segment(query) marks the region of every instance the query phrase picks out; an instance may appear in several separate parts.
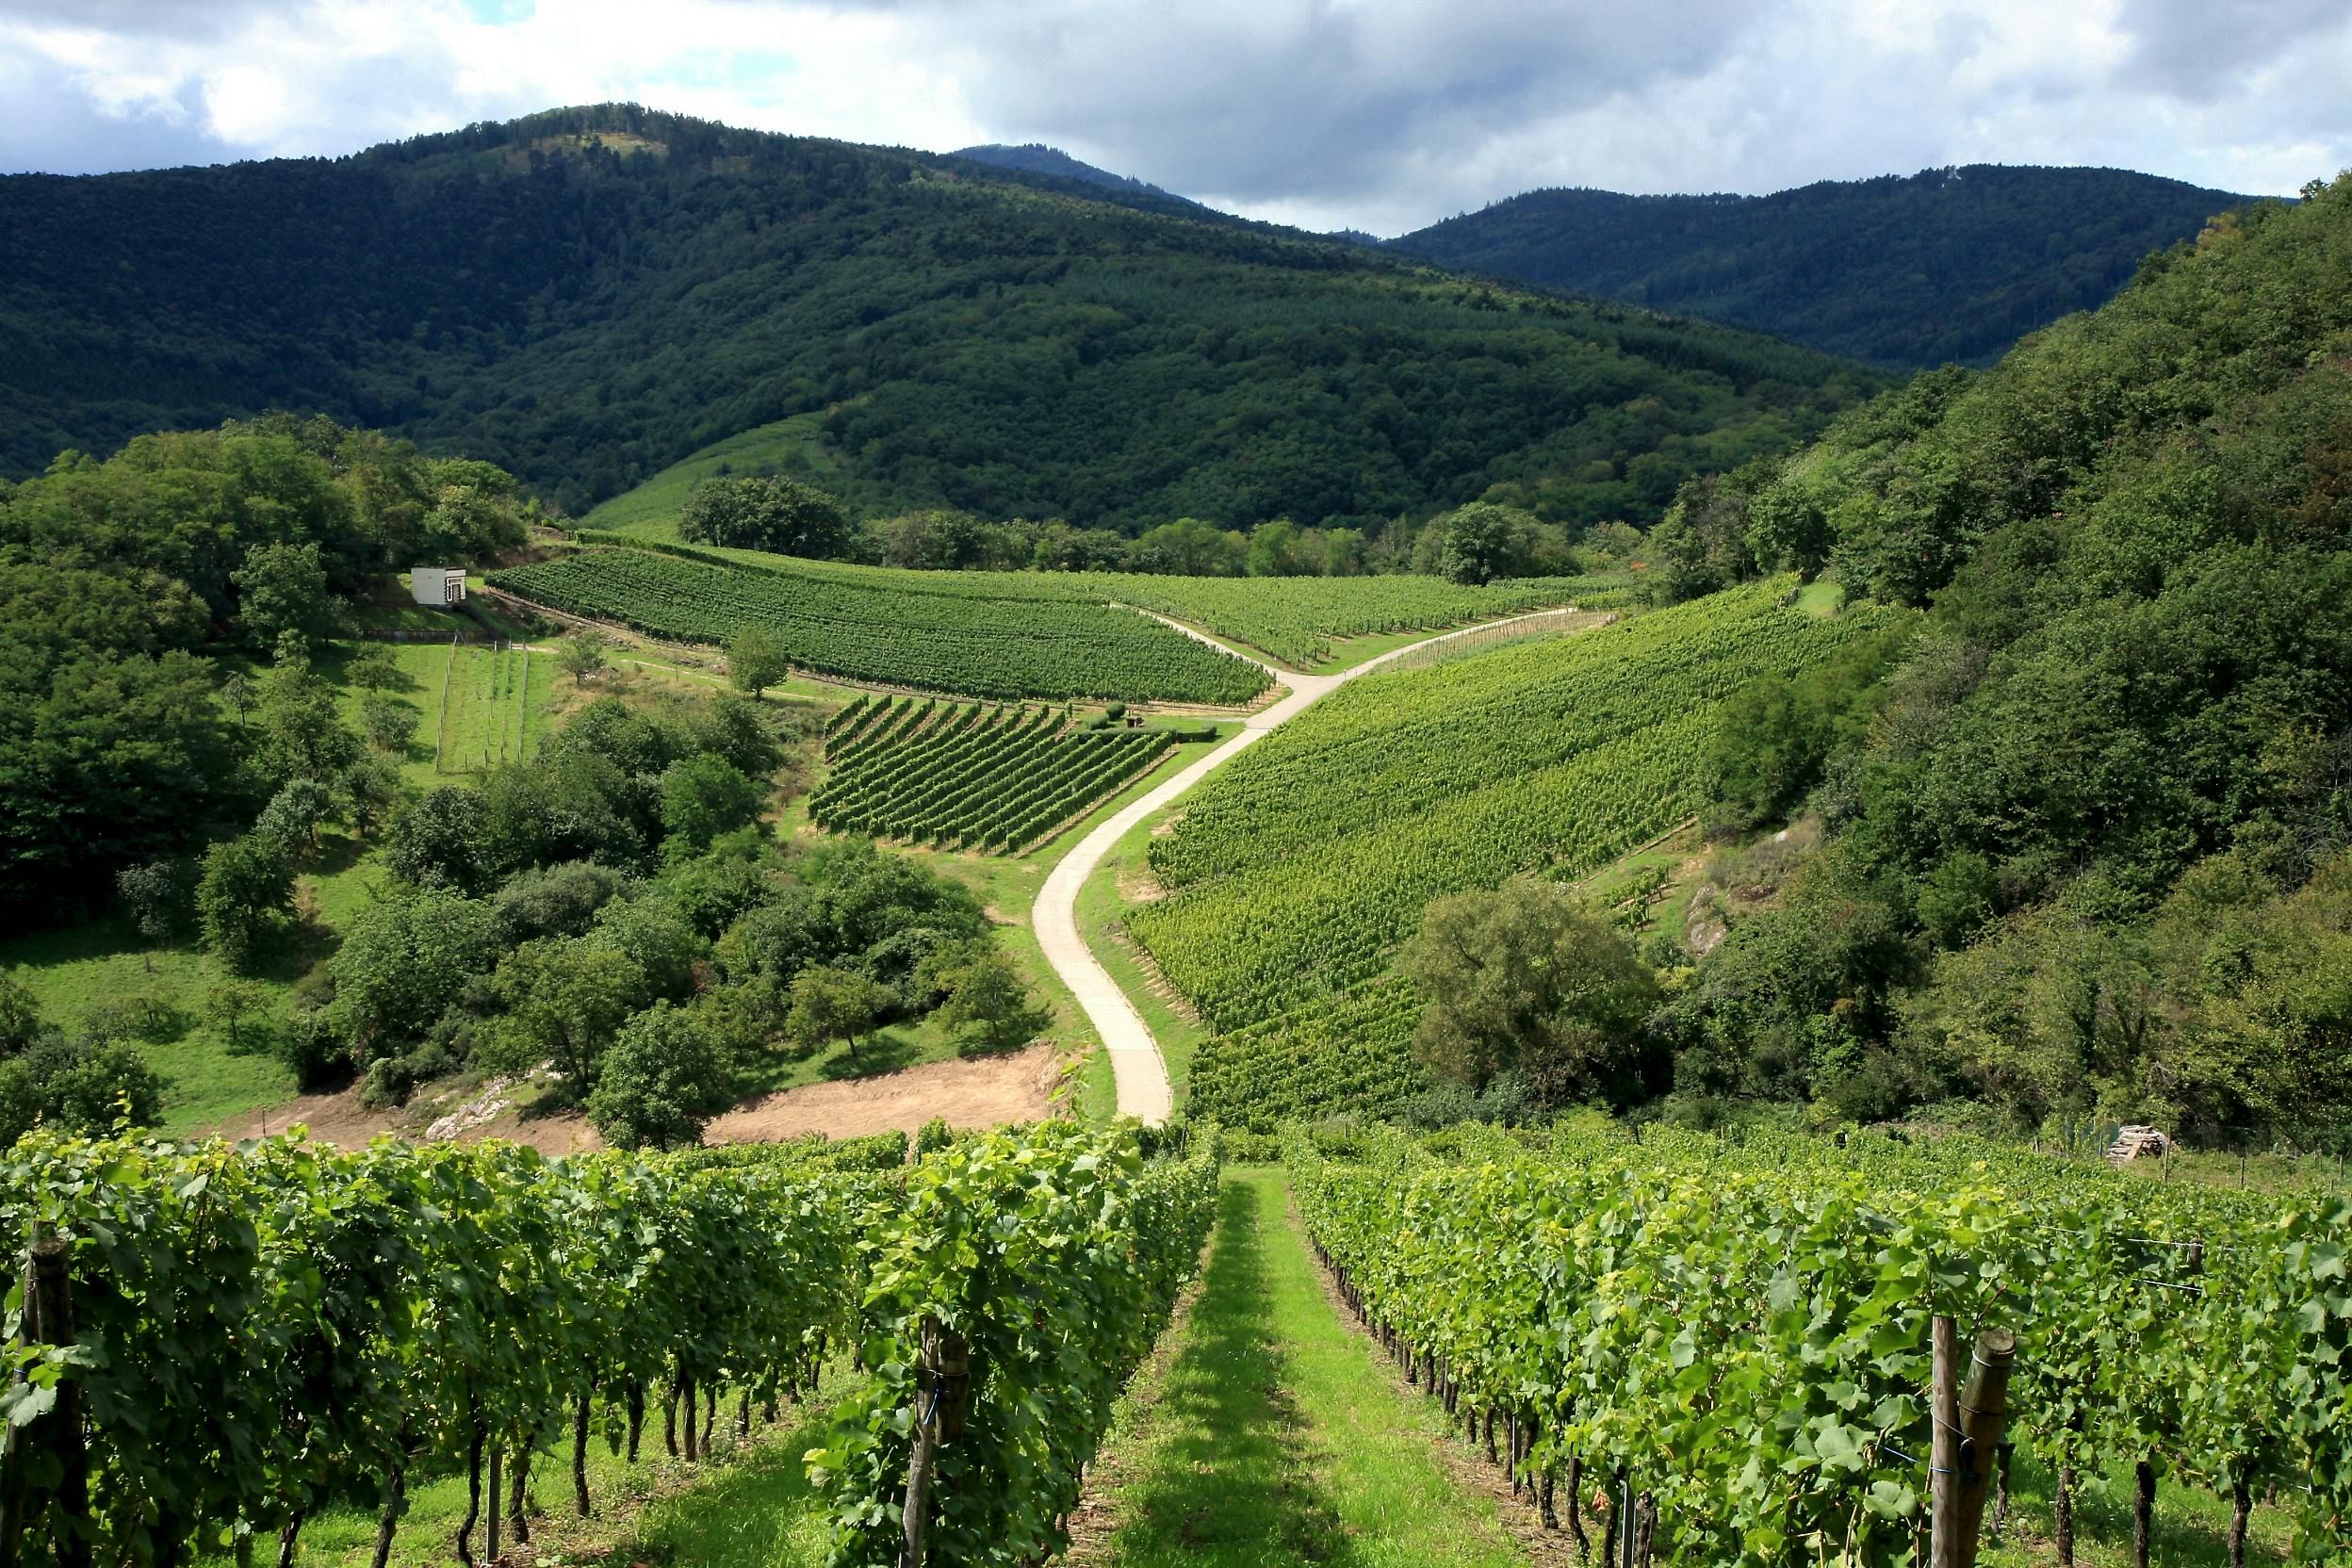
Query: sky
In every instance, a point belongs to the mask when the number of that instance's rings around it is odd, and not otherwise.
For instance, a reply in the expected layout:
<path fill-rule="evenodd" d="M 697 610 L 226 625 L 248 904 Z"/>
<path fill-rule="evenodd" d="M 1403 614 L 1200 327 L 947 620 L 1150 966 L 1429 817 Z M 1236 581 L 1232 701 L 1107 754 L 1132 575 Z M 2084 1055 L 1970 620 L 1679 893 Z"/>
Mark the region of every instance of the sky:
<path fill-rule="evenodd" d="M 1352 227 L 1389 237 L 1539 186 L 1759 193 L 1808 183 L 1977 162 L 2115 165 L 2249 194 L 2284 194 L 2352 164 L 2352 3 L 2328 0 L 0 0 L 0 172 L 90 172 L 284 155 L 336 155 L 389 139 L 565 105 L 622 99 L 759 128 L 941 151 L 981 142 L 1040 142 L 1225 209 L 1316 229 Z"/>

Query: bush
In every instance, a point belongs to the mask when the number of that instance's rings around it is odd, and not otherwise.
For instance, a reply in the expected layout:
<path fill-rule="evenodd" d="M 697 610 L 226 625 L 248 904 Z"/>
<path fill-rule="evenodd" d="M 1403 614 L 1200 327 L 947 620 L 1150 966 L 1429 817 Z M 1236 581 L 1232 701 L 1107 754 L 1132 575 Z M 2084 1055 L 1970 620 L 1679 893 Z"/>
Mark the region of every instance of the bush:
<path fill-rule="evenodd" d="M 956 1140 L 956 1132 L 943 1118 L 935 1117 L 923 1124 L 915 1137 L 912 1151 L 917 1159 L 951 1146 Z"/>
<path fill-rule="evenodd" d="M 266 939 L 292 911 L 294 872 L 283 851 L 257 834 L 251 834 L 214 845 L 205 855 L 197 897 L 197 908 L 206 946 L 234 970 L 247 971 L 256 963 Z"/>
<path fill-rule="evenodd" d="M 372 1110 L 404 1105 L 420 1085 L 457 1072 L 463 1064 L 437 1041 L 430 1041 L 404 1056 L 380 1058 L 370 1065 L 358 1095 L 362 1105 Z"/>
<path fill-rule="evenodd" d="M 615 1148 L 666 1148 L 699 1144 L 706 1121 L 733 1102 L 733 1076 L 714 1034 L 694 1012 L 660 1002 L 623 1028 L 604 1056 L 586 1109 L 598 1133 Z"/>
<path fill-rule="evenodd" d="M 626 879 L 618 870 L 586 861 L 569 861 L 544 868 L 531 868 L 516 874 L 492 897 L 496 939 L 506 948 L 541 937 L 582 935 L 592 927 L 598 912 L 623 890 Z"/>
<path fill-rule="evenodd" d="M 153 1125 L 160 1119 L 163 1082 L 135 1048 L 121 1044 L 103 1044 L 87 1038 L 72 1040 L 50 1029 L 26 1049 L 0 1063 L 0 1149 L 11 1145 L 39 1124 L 90 1136 L 106 1133 L 120 1123 L 134 1128 Z"/>
<path fill-rule="evenodd" d="M 273 1040 L 271 1054 L 293 1073 L 298 1090 L 306 1094 L 338 1088 L 351 1077 L 352 1060 L 348 1048 L 323 1017 L 316 1011 L 298 1012 Z"/>

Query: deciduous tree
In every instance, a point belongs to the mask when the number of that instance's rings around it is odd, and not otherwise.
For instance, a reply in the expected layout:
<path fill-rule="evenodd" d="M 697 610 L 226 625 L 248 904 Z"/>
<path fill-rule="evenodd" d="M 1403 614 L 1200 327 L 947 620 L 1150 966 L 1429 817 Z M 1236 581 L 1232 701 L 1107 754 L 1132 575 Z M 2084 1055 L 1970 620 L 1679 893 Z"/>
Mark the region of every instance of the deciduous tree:
<path fill-rule="evenodd" d="M 789 670 L 789 657 L 782 644 L 770 632 L 756 624 L 744 626 L 728 644 L 727 664 L 730 683 L 757 700 L 762 696 L 766 688 L 784 678 Z"/>
<path fill-rule="evenodd" d="M 246 971 L 258 962 L 267 939 L 291 915 L 294 887 L 292 864 L 278 845 L 255 833 L 214 844 L 205 854 L 197 894 L 198 915 L 206 946 L 234 970 Z"/>
<path fill-rule="evenodd" d="M 1400 958 L 1429 998 L 1415 1038 L 1416 1050 L 1436 1075 L 1480 1089 L 1500 1073 L 1521 1073 L 1543 1102 L 1557 1105 L 1598 1097 L 1625 1104 L 1642 1097 L 1642 1025 L 1658 995 L 1655 979 L 1611 925 L 1581 906 L 1573 891 L 1555 883 L 1520 878 L 1493 892 L 1471 892 L 1442 899 L 1429 906 L 1419 934 Z"/>

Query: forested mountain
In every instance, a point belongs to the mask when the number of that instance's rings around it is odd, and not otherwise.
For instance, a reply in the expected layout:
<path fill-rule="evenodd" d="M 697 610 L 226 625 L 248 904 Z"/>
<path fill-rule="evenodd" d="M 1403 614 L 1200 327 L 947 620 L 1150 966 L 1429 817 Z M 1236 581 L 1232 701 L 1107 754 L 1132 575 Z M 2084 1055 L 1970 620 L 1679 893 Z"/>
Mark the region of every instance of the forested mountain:
<path fill-rule="evenodd" d="M 2069 313 L 2098 306 L 2122 286 L 2147 253 L 2196 236 L 2208 218 L 2248 199 L 2124 170 L 1973 165 L 1852 182 L 1823 182 L 1766 196 L 1707 195 L 1638 196 L 1591 189 L 1534 190 L 1391 241 L 1393 248 L 1448 267 L 1732 322 L 1892 369 L 1993 362 L 2018 338 Z"/>
<path fill-rule="evenodd" d="M 2352 1099 L 2352 175 L 2295 205 L 2256 204 L 2157 257 L 2107 306 L 2041 333 L 1987 373 L 1938 372 L 1849 416 L 1797 459 L 1692 484 L 1650 542 L 1662 581 L 1686 593 L 1761 569 L 1826 567 L 1849 594 L 1924 609 L 1906 650 L 1792 682 L 1762 681 L 1727 709 L 1717 754 L 1727 822 L 1768 825 L 1807 803 L 1831 834 L 1776 909 L 1732 925 L 1672 1008 L 1683 1086 L 1825 1100 L 1864 1119 L 1951 1094 L 1984 1097 L 2025 1124 L 2088 1109 L 2197 1129 L 2279 1129 L 2340 1137 Z"/>
<path fill-rule="evenodd" d="M 1199 204 L 1134 177 L 1117 174 L 1079 160 L 1058 149 L 1039 143 L 1013 145 L 988 143 L 958 149 L 949 155 L 1003 169 L 1039 174 L 1116 190 L 1165 198 L 1189 205 Z"/>
<path fill-rule="evenodd" d="M 1054 516 L 1128 530 L 1186 514 L 1237 527 L 1285 514 L 1306 523 L 1425 513 L 1511 485 L 1556 521 L 1654 517 L 1684 477 L 1794 445 L 1871 384 L 1857 368 L 1740 331 L 1463 282 L 1405 260 L 1126 193 L 923 154 L 748 132 L 619 105 L 416 139 L 337 160 L 287 160 L 81 178 L 26 175 L 0 179 L 0 466 L 24 476 L 67 447 L 107 452 L 134 433 L 281 408 L 320 413 L 499 464 L 574 514 L 716 439 L 799 414 L 816 417 L 828 486 L 866 512 L 949 504 L 986 516 Z"/>

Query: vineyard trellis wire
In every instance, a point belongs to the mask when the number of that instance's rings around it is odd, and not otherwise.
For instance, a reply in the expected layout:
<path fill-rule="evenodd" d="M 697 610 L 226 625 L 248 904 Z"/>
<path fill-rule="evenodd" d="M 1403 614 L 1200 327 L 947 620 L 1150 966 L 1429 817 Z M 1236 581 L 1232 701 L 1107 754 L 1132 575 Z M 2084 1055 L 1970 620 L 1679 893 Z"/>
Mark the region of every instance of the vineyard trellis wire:
<path fill-rule="evenodd" d="M 1002 699 L 1098 697 L 1243 706 L 1264 690 L 1270 678 L 1262 668 L 1129 610 L 1081 601 L 1040 598 L 984 599 L 967 596 L 912 592 L 640 549 L 600 548 L 493 574 L 491 587 L 564 613 L 618 621 L 650 635 L 687 642 L 724 643 L 746 626 L 760 626 L 782 642 L 792 664 L 816 674 Z"/>
<path fill-rule="evenodd" d="M 573 536 L 581 544 L 629 547 L 690 560 L 771 571 L 807 582 L 937 597 L 1004 601 L 1025 600 L 1130 606 L 1190 622 L 1298 667 L 1310 667 L 1332 657 L 1334 640 L 1436 629 L 1548 607 L 1614 608 L 1629 601 L 1636 590 L 1621 578 L 1585 577 L 1505 580 L 1479 587 L 1416 574 L 1339 577 L 1229 578 L 1146 574 L 918 570 L 808 561 L 746 550 L 660 544 L 601 531 L 580 531 Z"/>
<path fill-rule="evenodd" d="M 1336 996 L 1381 973 L 1431 899 L 1526 873 L 1575 877 L 1693 812 L 1703 785 L 1701 758 L 1718 701 L 1750 676 L 1798 670 L 1885 623 L 1886 612 L 1862 608 L 1827 620 L 1776 605 L 1778 584 L 1763 583 L 1563 640 L 1507 647 L 1435 668 L 1354 680 L 1204 782 L 1173 832 L 1152 841 L 1150 861 L 1172 896 L 1132 913 L 1127 925 L 1171 982 L 1218 1031 L 1242 1030 Z"/>

